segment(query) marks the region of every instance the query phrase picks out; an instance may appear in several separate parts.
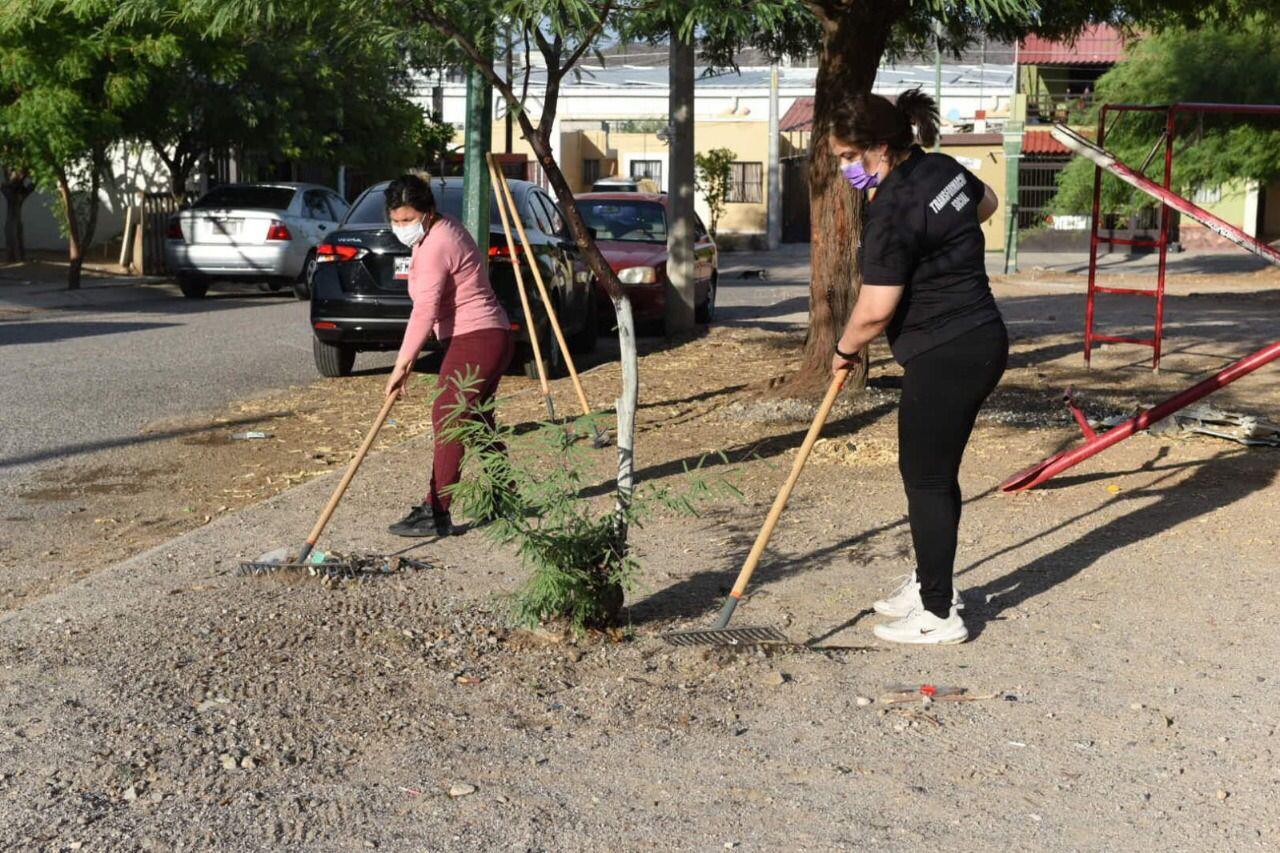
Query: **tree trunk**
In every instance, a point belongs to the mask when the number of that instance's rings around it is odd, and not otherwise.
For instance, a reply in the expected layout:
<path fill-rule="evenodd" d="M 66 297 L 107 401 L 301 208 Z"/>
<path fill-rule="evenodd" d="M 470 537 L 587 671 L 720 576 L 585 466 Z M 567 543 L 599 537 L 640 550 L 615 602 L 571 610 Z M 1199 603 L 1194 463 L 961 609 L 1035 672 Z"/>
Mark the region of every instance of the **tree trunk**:
<path fill-rule="evenodd" d="M 628 513 L 634 494 L 634 423 L 638 400 L 638 364 L 634 322 L 629 301 L 625 296 L 613 300 L 617 318 L 622 371 L 622 391 L 616 402 L 617 422 L 618 468 L 615 498 L 615 548 L 620 555 L 626 554 L 628 531 Z"/>
<path fill-rule="evenodd" d="M 67 227 L 69 264 L 68 273 L 68 290 L 76 290 L 80 289 L 81 270 L 83 259 L 79 222 L 66 173 L 60 172 L 56 179 L 58 195 L 61 202 Z"/>
<path fill-rule="evenodd" d="M 696 291 L 694 253 L 694 179 L 695 151 L 694 128 L 694 50 L 692 42 L 681 38 L 676 26 L 671 32 L 669 87 L 670 136 L 669 141 L 669 215 L 667 280 L 665 298 L 664 331 L 669 338 L 694 331 Z"/>
<path fill-rule="evenodd" d="M 19 169 L 12 169 L 5 172 L 4 177 L 5 181 L 0 187 L 0 193 L 4 195 L 6 208 L 5 231 L 5 239 L 7 258 L 10 262 L 25 261 L 25 241 L 22 217 L 22 209 L 25 202 L 34 191 L 34 185 L 26 172 Z"/>
<path fill-rule="evenodd" d="M 810 145 L 811 253 L 810 318 L 802 365 L 793 382 L 795 386 L 815 391 L 828 385 L 834 345 L 847 321 L 859 289 L 856 251 L 860 234 L 864 194 L 852 191 L 841 175 L 829 148 L 830 114 L 838 101 L 870 91 L 892 27 L 893 11 L 868 3 L 852 5 L 825 3 L 814 7 L 823 26 L 815 95 L 813 128 Z M 847 387 L 865 387 L 865 358 L 861 369 L 850 377 Z"/>

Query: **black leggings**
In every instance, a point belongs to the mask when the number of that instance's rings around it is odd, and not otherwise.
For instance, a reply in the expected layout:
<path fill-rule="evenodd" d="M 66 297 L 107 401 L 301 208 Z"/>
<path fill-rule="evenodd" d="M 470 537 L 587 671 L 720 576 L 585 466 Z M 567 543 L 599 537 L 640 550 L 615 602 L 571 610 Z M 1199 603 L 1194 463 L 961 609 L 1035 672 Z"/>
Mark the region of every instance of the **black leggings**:
<path fill-rule="evenodd" d="M 899 419 L 899 466 L 905 488 L 923 606 L 936 616 L 947 617 L 953 594 L 952 576 L 962 502 L 958 479 L 960 464 L 978 412 L 1006 369 L 1008 337 L 1002 321 L 993 321 L 911 358 L 905 365 Z"/>

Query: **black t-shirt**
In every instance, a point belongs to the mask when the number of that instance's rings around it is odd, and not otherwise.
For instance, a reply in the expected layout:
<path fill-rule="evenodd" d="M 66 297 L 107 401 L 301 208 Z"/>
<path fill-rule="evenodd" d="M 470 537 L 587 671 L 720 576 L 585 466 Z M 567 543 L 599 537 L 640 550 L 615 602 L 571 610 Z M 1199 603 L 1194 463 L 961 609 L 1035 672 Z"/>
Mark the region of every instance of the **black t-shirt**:
<path fill-rule="evenodd" d="M 905 291 L 886 332 L 894 357 L 899 363 L 987 323 L 1001 319 L 985 273 L 984 240 L 976 210 L 984 194 L 984 184 L 949 155 L 926 152 L 914 145 L 908 157 L 889 174 L 868 206 L 860 249 L 860 268 L 864 285 L 902 285 Z"/>

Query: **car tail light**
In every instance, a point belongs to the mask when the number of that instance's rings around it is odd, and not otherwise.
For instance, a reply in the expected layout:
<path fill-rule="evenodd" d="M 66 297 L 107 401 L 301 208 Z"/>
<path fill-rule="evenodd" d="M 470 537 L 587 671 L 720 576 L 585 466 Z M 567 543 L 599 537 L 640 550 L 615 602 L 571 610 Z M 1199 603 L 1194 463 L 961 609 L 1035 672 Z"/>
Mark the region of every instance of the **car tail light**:
<path fill-rule="evenodd" d="M 176 217 L 169 220 L 166 232 L 166 238 L 172 240 L 185 240 L 184 235 L 182 231 L 180 222 Z"/>
<path fill-rule="evenodd" d="M 269 241 L 288 241 L 292 239 L 291 235 L 286 225 L 281 220 L 272 220 L 267 233 L 266 239 Z"/>
<path fill-rule="evenodd" d="M 318 321 L 313 324 L 315 329 L 329 330 L 338 329 L 336 323 L 325 321 Z"/>
<path fill-rule="evenodd" d="M 510 260 L 511 256 L 511 251 L 509 247 L 505 245 L 491 245 L 488 251 L 488 257 L 491 259 L 497 259 Z M 522 246 L 518 244 L 514 247 L 516 256 L 520 256 L 524 254 L 524 250 Z"/>
<path fill-rule="evenodd" d="M 323 243 L 316 247 L 316 263 L 343 262 L 357 260 L 368 254 L 367 249 L 360 247 L 341 244 Z"/>

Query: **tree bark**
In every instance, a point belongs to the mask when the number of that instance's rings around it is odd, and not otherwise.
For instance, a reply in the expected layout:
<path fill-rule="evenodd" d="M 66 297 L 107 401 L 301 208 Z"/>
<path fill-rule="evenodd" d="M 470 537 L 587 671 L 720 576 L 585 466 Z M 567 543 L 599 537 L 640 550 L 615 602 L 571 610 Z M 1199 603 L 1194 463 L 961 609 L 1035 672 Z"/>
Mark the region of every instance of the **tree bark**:
<path fill-rule="evenodd" d="M 64 171 L 59 171 L 56 178 L 57 192 L 63 208 L 67 228 L 69 265 L 68 270 L 68 290 L 76 290 L 80 289 L 81 270 L 83 259 L 79 222 L 67 176 Z"/>
<path fill-rule="evenodd" d="M 680 38 L 679 26 L 673 26 L 670 35 L 669 111 L 670 115 L 668 202 L 670 218 L 668 233 L 668 256 L 664 319 L 664 331 L 669 338 L 694 331 L 696 292 L 694 246 L 694 198 L 695 154 L 694 123 L 695 89 L 694 47 L 691 40 Z"/>
<path fill-rule="evenodd" d="M 860 284 L 856 260 L 865 194 L 851 190 L 840 174 L 828 142 L 832 110 L 838 102 L 860 93 L 870 92 L 900 4 L 848 3 L 831 1 L 810 4 L 823 26 L 815 93 L 813 129 L 810 144 L 811 257 L 810 318 L 801 367 L 791 384 L 815 391 L 828 385 L 834 345 L 850 315 Z M 862 366 L 850 378 L 847 387 L 865 387 L 866 377 L 865 357 Z"/>
<path fill-rule="evenodd" d="M 5 175 L 5 182 L 0 188 L 5 200 L 6 211 L 5 230 L 5 239 L 8 262 L 25 261 L 25 243 L 22 216 L 22 206 L 35 189 L 28 174 L 22 170 L 8 170 Z"/>

